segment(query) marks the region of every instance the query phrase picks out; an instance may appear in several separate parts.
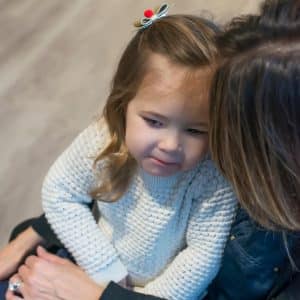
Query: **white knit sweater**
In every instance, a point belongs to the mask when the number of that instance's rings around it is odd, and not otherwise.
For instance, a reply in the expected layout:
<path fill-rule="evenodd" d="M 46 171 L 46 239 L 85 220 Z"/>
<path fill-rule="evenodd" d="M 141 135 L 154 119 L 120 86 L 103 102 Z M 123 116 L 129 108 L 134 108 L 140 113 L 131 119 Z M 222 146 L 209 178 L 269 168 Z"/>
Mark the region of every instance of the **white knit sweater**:
<path fill-rule="evenodd" d="M 95 186 L 98 180 L 92 168 L 93 158 L 107 143 L 108 133 L 106 126 L 101 129 L 94 123 L 79 135 L 71 145 L 58 159 L 51 168 L 45 180 L 42 191 L 43 205 L 48 220 L 57 235 L 74 257 L 76 261 L 96 282 L 104 284 L 111 280 L 118 281 L 128 275 L 131 282 L 141 292 L 169 299 L 197 299 L 205 290 L 218 271 L 224 247 L 235 211 L 236 199 L 230 187 L 209 159 L 205 159 L 192 170 L 167 177 L 155 177 L 138 170 L 132 180 L 128 190 L 117 202 L 111 203 L 98 202 L 101 215 L 98 225 L 94 220 L 90 210 L 87 205 L 92 200 L 88 192 Z"/>

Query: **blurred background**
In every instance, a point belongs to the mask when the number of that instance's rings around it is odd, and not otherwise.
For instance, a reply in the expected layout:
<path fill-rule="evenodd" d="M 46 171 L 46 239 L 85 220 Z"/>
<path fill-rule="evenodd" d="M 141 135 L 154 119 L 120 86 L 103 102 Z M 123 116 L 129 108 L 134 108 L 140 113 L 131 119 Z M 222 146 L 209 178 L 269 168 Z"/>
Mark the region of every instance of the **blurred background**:
<path fill-rule="evenodd" d="M 88 125 L 94 116 L 99 113 L 108 94 L 110 81 L 120 55 L 126 44 L 135 32 L 133 22 L 142 17 L 144 9 L 153 8 L 163 2 L 157 1 L 131 0 L 0 0 L 0 212 L 0 247 L 6 244 L 10 232 L 14 225 L 26 218 L 39 215 L 42 211 L 40 193 L 43 179 L 53 161 L 81 130 Z M 170 7 L 170 13 L 184 13 L 199 14 L 212 18 L 219 24 L 223 24 L 234 16 L 257 11 L 260 0 L 173 0 L 168 3 Z"/>

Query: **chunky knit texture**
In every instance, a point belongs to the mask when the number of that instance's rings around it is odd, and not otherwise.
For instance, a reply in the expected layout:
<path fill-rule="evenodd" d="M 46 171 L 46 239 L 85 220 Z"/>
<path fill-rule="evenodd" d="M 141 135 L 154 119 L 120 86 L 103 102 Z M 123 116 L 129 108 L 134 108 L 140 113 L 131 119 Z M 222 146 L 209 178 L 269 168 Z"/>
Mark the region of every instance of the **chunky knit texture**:
<path fill-rule="evenodd" d="M 127 192 L 115 203 L 98 202 L 101 217 L 97 225 L 87 205 L 91 200 L 88 192 L 96 185 L 98 180 L 92 167 L 94 156 L 107 144 L 108 134 L 106 126 L 99 128 L 97 124 L 92 124 L 78 136 L 68 149 L 61 155 L 51 168 L 45 180 L 42 193 L 44 211 L 49 222 L 60 239 L 75 258 L 77 263 L 97 282 L 105 284 L 111 280 L 118 281 L 127 275 L 137 291 L 169 299 L 197 299 L 204 291 L 218 271 L 225 243 L 228 236 L 236 205 L 236 199 L 229 185 L 215 168 L 211 160 L 207 158 L 191 170 L 168 177 L 160 177 L 152 176 L 139 169 L 133 178 Z"/>

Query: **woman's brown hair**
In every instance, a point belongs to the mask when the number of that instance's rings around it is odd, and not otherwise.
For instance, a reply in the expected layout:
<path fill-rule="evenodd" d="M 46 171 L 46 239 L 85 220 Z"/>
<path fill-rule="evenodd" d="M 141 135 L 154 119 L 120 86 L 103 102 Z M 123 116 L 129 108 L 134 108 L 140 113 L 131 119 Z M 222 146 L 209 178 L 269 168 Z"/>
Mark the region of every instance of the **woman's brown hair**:
<path fill-rule="evenodd" d="M 210 143 L 213 158 L 224 174 L 232 183 L 242 205 L 257 222 L 270 229 L 279 229 L 300 230 L 300 101 L 300 35 L 300 0 L 267 0 L 262 3 L 260 13 L 256 15 L 246 15 L 234 18 L 217 38 L 217 44 L 220 52 L 223 56 L 223 62 L 215 75 L 214 81 L 211 92 L 211 120 Z"/>
<path fill-rule="evenodd" d="M 300 40 L 297 38 L 268 40 L 260 42 L 258 46 L 237 55 L 224 62 L 217 71 L 212 85 L 210 118 L 211 122 L 210 143 L 213 158 L 221 170 L 233 185 L 241 204 L 257 222 L 270 229 L 279 229 L 300 230 Z"/>
<path fill-rule="evenodd" d="M 112 81 L 111 91 L 104 108 L 103 115 L 108 127 L 111 139 L 107 146 L 97 157 L 95 161 L 95 167 L 100 160 L 106 160 L 106 169 L 101 175 L 102 180 L 100 186 L 91 193 L 93 198 L 108 201 L 115 201 L 125 192 L 136 168 L 136 162 L 129 152 L 124 141 L 125 133 L 125 120 L 128 103 L 134 98 L 147 70 L 147 64 L 151 53 L 161 54 L 165 56 L 173 63 L 194 69 L 212 64 L 216 60 L 218 52 L 215 43 L 215 36 L 218 30 L 216 26 L 211 22 L 200 17 L 188 15 L 170 15 L 155 21 L 152 25 L 145 29 L 140 29 L 135 35 L 129 43 L 120 59 L 117 69 Z"/>

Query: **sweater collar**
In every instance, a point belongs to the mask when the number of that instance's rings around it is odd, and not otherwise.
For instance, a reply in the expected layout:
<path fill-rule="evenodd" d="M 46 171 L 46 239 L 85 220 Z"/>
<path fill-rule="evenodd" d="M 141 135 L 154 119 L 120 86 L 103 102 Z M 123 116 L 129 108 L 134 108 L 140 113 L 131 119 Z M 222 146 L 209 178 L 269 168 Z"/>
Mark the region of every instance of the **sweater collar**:
<path fill-rule="evenodd" d="M 158 176 L 152 175 L 143 170 L 140 166 L 138 169 L 138 175 L 148 187 L 155 187 L 160 188 L 158 187 L 163 187 L 167 188 L 174 185 L 174 184 L 179 182 L 185 172 L 178 172 L 173 175 L 169 176 Z"/>

